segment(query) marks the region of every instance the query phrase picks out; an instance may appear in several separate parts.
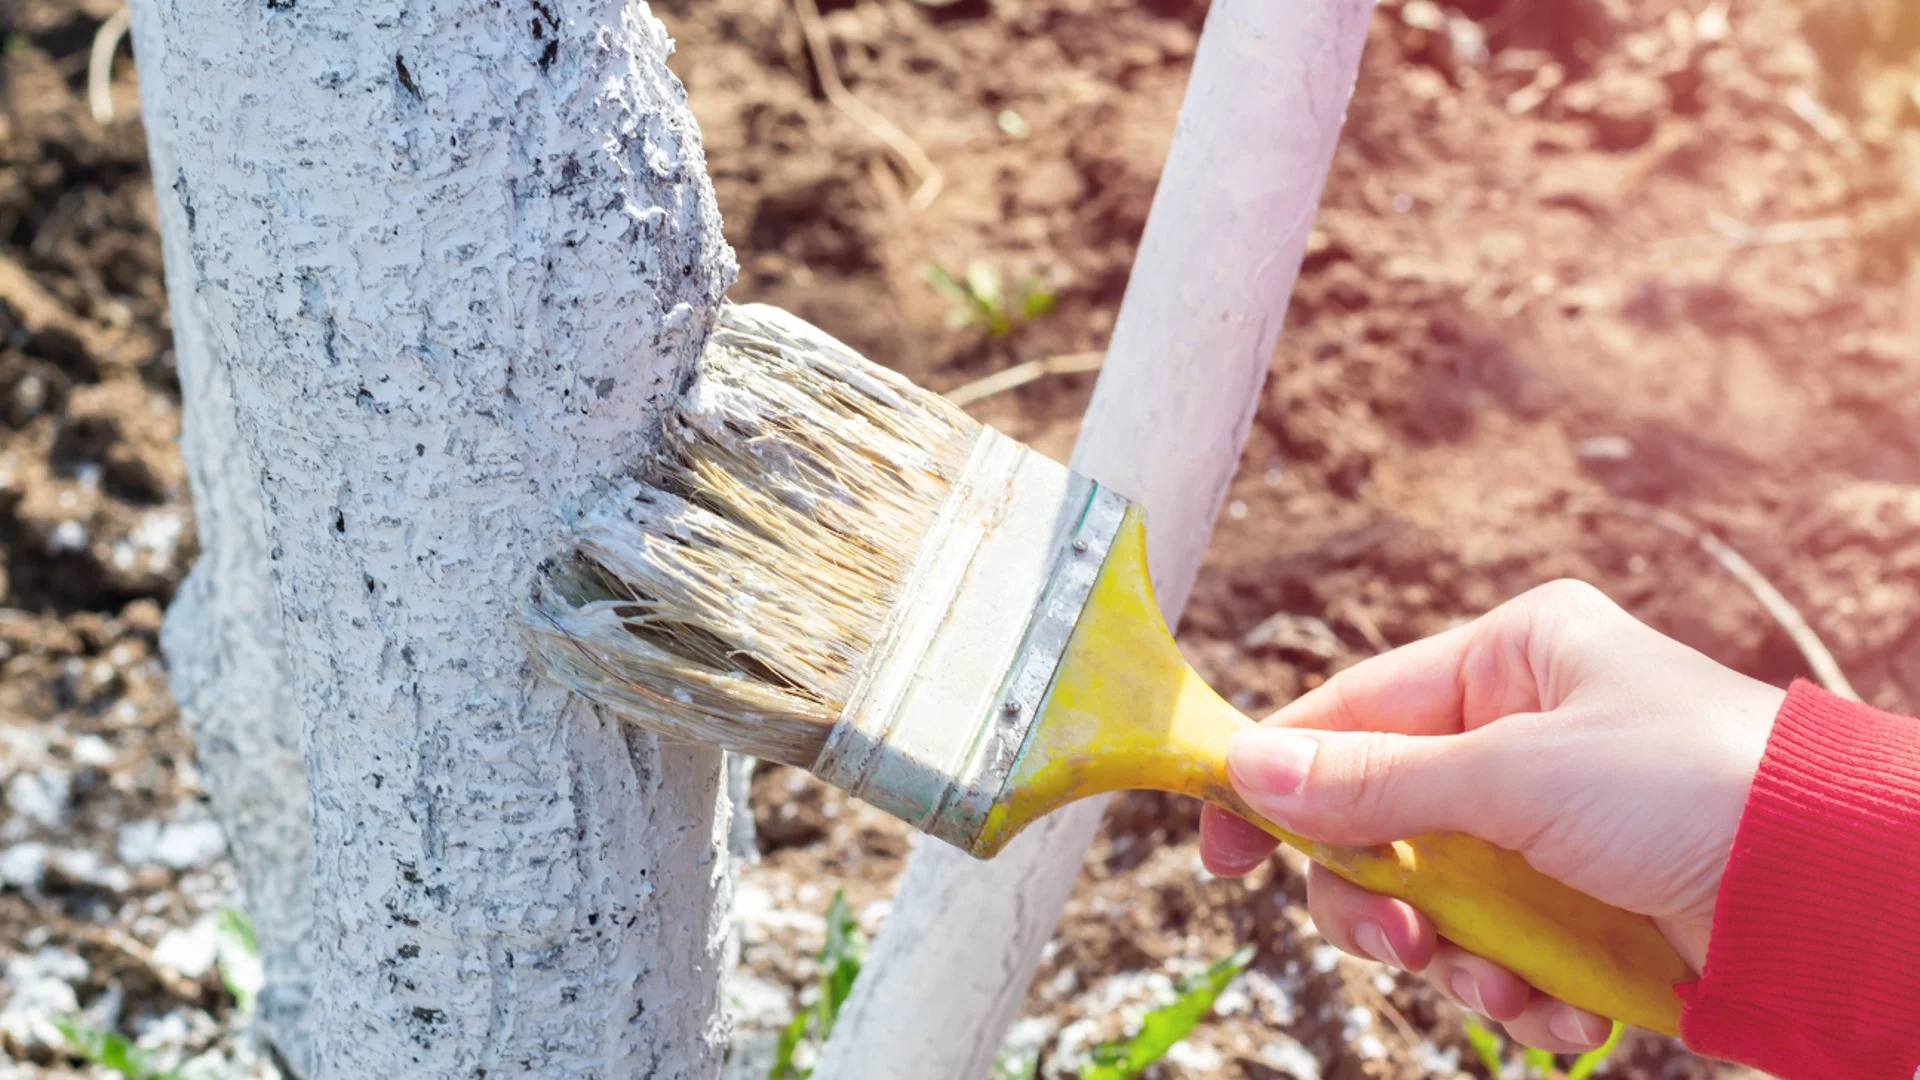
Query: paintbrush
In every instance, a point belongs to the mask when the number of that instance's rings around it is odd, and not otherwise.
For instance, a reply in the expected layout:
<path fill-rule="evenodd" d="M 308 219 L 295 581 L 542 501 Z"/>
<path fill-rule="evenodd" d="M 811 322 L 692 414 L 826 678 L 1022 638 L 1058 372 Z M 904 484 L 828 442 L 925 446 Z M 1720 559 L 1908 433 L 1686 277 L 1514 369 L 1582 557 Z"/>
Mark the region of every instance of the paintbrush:
<path fill-rule="evenodd" d="M 1137 787 L 1192 795 L 1233 811 L 1357 885 L 1410 902 L 1456 944 L 1504 965 L 1548 993 L 1609 1018 L 1672 1035 L 1680 1005 L 1672 986 L 1692 973 L 1649 919 L 1611 907 L 1535 871 L 1520 855 L 1455 832 L 1365 848 L 1323 845 L 1263 821 L 1234 792 L 1224 763 L 1228 737 L 1250 723 L 1187 666 L 1158 611 L 1146 569 L 1144 511 L 1124 497 L 1013 441 L 794 316 L 764 305 L 726 306 L 648 457 L 582 514 L 569 547 L 541 565 L 522 626 L 537 661 L 555 681 L 668 739 L 710 744 L 800 767 L 936 837 L 986 859 L 1038 817 L 1081 797 Z"/>

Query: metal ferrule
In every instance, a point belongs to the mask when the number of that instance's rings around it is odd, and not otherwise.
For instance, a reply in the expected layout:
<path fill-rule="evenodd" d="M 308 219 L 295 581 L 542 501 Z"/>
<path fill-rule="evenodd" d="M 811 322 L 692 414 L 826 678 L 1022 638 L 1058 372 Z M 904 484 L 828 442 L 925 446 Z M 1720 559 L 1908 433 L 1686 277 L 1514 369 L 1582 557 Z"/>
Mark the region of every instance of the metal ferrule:
<path fill-rule="evenodd" d="M 982 433 L 919 555 L 880 645 L 811 770 L 827 781 L 939 838 L 970 852 L 1045 701 L 1066 646 L 1125 511 L 1127 500 L 987 427 Z"/>

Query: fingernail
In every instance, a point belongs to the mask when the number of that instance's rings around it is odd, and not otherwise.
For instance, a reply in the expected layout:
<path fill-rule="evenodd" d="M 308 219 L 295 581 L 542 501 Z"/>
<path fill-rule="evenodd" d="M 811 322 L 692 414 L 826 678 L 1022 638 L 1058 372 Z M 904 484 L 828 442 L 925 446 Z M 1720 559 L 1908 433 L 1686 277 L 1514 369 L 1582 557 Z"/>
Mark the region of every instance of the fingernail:
<path fill-rule="evenodd" d="M 1368 921 L 1357 925 L 1353 932 L 1354 943 L 1365 953 L 1375 960 L 1404 970 L 1405 966 L 1398 956 L 1390 940 L 1379 925 Z"/>
<path fill-rule="evenodd" d="M 1229 767 L 1243 795 L 1256 810 L 1272 819 L 1282 816 L 1290 804 L 1289 798 L 1300 789 L 1311 767 L 1318 745 L 1314 738 L 1281 728 L 1259 727 L 1243 731 L 1233 736 L 1228 748 Z"/>
<path fill-rule="evenodd" d="M 1455 996 L 1469 1008 L 1475 1012 L 1485 1016 L 1487 1012 L 1475 979 L 1465 971 L 1455 971 L 1449 978 L 1448 983 Z"/>
<path fill-rule="evenodd" d="M 1261 864 L 1271 852 L 1271 847 L 1260 842 L 1258 837 L 1249 838 L 1244 847 L 1237 836 L 1229 839 L 1214 838 L 1214 853 L 1217 861 L 1237 872 L 1243 873 Z"/>
<path fill-rule="evenodd" d="M 1569 1006 L 1556 1007 L 1549 1017 L 1547 1025 L 1549 1032 L 1557 1038 L 1569 1043 L 1581 1046 L 1590 1046 L 1602 1043 L 1611 1030 L 1606 1021 Z"/>

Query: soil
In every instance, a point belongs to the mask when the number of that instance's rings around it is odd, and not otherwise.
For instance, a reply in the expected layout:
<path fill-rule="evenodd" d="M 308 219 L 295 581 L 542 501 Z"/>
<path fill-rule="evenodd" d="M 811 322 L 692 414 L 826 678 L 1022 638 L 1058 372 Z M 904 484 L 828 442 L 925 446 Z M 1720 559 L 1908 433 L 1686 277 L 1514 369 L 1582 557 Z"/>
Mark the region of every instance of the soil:
<path fill-rule="evenodd" d="M 1556 576 L 1588 579 L 1652 624 L 1736 668 L 1783 685 L 1809 668 L 1753 595 L 1691 542 L 1634 512 L 1649 505 L 1677 512 L 1729 542 L 1798 606 L 1865 698 L 1892 709 L 1920 706 L 1920 275 L 1920 18 L 1896 0 L 1567 0 L 1387 0 L 1376 17 L 1346 132 L 1249 446 L 1181 632 L 1182 647 L 1236 704 L 1260 713 L 1378 649 L 1429 634 Z M 156 654 L 157 617 L 193 556 L 160 264 L 129 57 L 116 64 L 116 122 L 96 123 L 84 97 L 87 47 L 113 0 L 30 0 L 7 10 L 0 157 L 0 819 L 0 1078 L 84 1076 L 73 1059 L 6 1019 L 29 985 L 66 984 L 77 1007 L 163 1051 L 270 1076 L 233 1037 L 238 1015 L 216 973 L 181 943 L 235 897 L 218 851 L 183 843 L 156 858 L 153 829 L 184 838 L 209 816 Z M 929 207 L 909 205 L 919 180 L 825 94 L 793 6 L 779 0 L 661 0 L 743 274 L 734 296 L 786 306 L 930 386 L 945 391 L 1023 361 L 1099 350 L 1112 327 L 1207 6 L 1200 0 L 821 0 L 835 65 L 850 89 L 922 144 L 945 184 Z M 1144 794 L 1115 804 L 1013 1034 L 1049 1078 L 1072 1076 L 1090 1045 L 1122 1033 L 1179 978 L 1247 941 L 1260 947 L 1253 968 L 1154 1076 L 1297 1080 L 1483 1076 L 1450 1005 L 1420 986 L 1339 957 L 1312 932 L 1295 870 L 1278 859 L 1242 881 L 1213 880 L 1198 867 L 1192 804 Z M 809 993 L 829 899 L 842 887 L 870 933 L 915 839 L 892 821 L 791 770 L 763 766 L 753 784 L 760 859 L 740 874 L 742 1074 Z M 1091 378 L 1063 374 L 979 402 L 975 415 L 1060 457 L 1069 451 Z M 1047 295 L 1053 309 L 993 333 L 928 282 L 930 265 L 962 275 L 976 263 Z M 1641 1079 L 1743 1075 L 1698 1061 L 1669 1040 L 1634 1037 L 1610 1061 L 1608 1075 Z"/>
<path fill-rule="evenodd" d="M 179 413 L 154 213 L 131 61 L 121 49 L 111 96 L 121 120 L 101 125 L 91 117 L 84 93 L 89 45 L 114 2 L 66 0 L 8 6 L 0 63 L 0 530 L 0 877 L 0 1077 L 79 1076 L 33 1008 L 78 1012 L 91 1026 L 137 1034 L 170 1065 L 192 1054 L 239 1077 L 250 1055 L 230 1038 L 231 1000 L 196 941 L 209 942 L 216 913 L 235 902 L 234 877 L 194 774 L 192 746 L 169 699 L 156 640 L 163 607 L 194 557 L 191 515 L 177 440 Z"/>
<path fill-rule="evenodd" d="M 1753 595 L 1687 540 L 1634 513 L 1647 504 L 1677 512 L 1729 542 L 1798 605 L 1865 697 L 1893 709 L 1920 706 L 1920 458 L 1914 250 L 1920 104 L 1913 91 L 1920 22 L 1898 3 L 1640 3 L 1404 2 L 1379 10 L 1323 209 L 1247 451 L 1180 635 L 1189 656 L 1240 706 L 1265 711 L 1379 648 L 1425 636 L 1557 576 L 1590 580 L 1650 623 L 1734 667 L 1782 685 L 1809 669 Z M 825 5 L 836 65 L 855 93 L 908 130 L 942 169 L 945 191 L 923 212 L 907 205 L 917 183 L 859 123 L 824 99 L 794 12 L 781 3 L 725 0 L 664 5 L 743 271 L 737 294 L 787 305 L 925 383 L 945 391 L 1022 361 L 1098 349 L 1113 324 L 1206 6 L 1177 0 L 1000 0 L 929 9 L 901 0 Z M 1251 940 L 1261 947 L 1247 990 L 1161 1070 L 1168 1077 L 1421 1077 L 1476 1073 L 1452 1007 L 1421 987 L 1339 959 L 1311 932 L 1296 875 L 1277 863 L 1241 882 L 1211 880 L 1197 864 L 1191 803 L 1143 794 L 1115 806 L 1033 986 L 1016 1040 L 1041 1049 L 1044 1076 L 1069 1076 L 1091 1042 L 1120 1034 L 1177 977 Z M 742 883 L 819 914 L 838 884 L 875 925 L 898 860 L 892 828 L 789 770 L 764 769 L 755 791 L 765 859 Z M 950 325 L 951 301 L 926 283 L 930 263 L 959 274 L 975 262 L 1049 283 L 1057 309 L 1002 336 Z M 1069 452 L 1091 379 L 1058 376 L 981 402 L 975 415 L 1060 457 Z M 1733 1076 L 1662 1039 L 1634 1038 L 1612 1059 L 1610 1076 Z M 777 986 L 805 982 L 808 935 L 745 948 L 749 967 Z"/>

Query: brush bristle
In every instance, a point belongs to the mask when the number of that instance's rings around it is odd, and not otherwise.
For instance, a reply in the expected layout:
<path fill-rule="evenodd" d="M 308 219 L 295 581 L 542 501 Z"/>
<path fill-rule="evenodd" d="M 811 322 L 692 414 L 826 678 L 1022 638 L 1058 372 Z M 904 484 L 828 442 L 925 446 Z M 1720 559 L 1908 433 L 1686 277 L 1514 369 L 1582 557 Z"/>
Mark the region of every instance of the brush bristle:
<path fill-rule="evenodd" d="M 681 399 L 665 421 L 657 448 L 628 484 L 585 516 L 571 548 L 542 568 L 525 628 L 533 651 L 549 675 L 568 687 L 670 738 L 717 745 L 805 768 L 812 765 L 849 696 L 980 428 L 947 401 L 864 359 L 806 321 L 771 307 L 726 306 Z"/>

